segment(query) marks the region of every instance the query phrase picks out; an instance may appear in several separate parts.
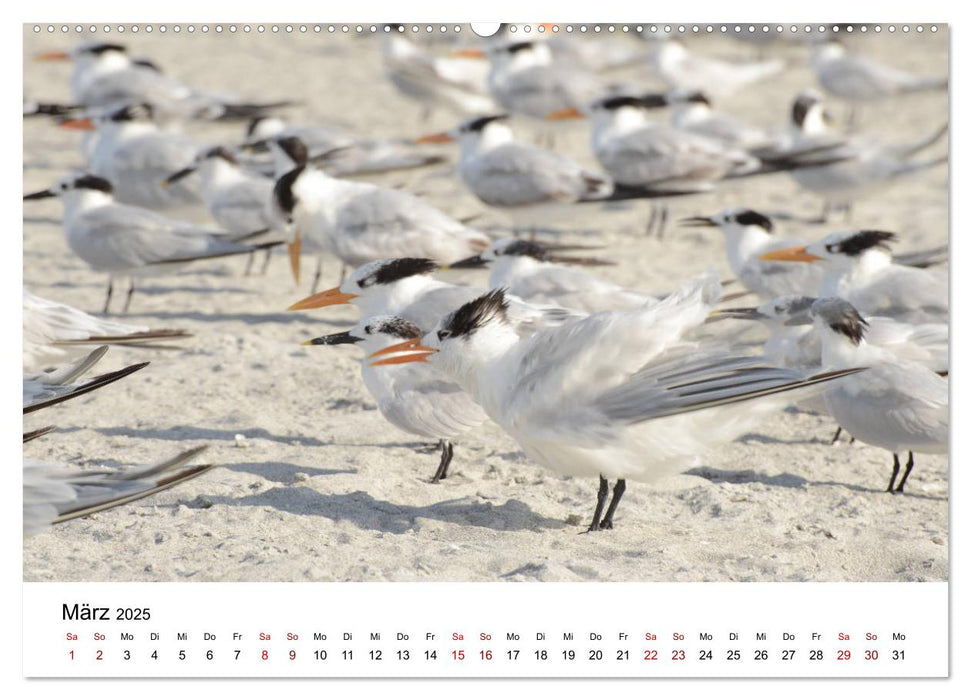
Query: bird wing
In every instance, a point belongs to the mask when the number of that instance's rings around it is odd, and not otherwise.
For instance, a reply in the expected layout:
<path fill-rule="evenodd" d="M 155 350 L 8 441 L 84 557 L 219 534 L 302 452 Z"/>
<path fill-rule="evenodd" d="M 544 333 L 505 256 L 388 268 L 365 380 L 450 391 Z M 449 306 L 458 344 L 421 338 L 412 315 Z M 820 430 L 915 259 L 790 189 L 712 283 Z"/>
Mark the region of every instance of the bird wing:
<path fill-rule="evenodd" d="M 512 206 L 550 201 L 574 201 L 582 196 L 587 190 L 584 172 L 578 165 L 569 159 L 544 149 L 525 144 L 510 143 L 490 150 L 478 157 L 468 171 L 462 171 L 477 196 L 489 205 Z"/>

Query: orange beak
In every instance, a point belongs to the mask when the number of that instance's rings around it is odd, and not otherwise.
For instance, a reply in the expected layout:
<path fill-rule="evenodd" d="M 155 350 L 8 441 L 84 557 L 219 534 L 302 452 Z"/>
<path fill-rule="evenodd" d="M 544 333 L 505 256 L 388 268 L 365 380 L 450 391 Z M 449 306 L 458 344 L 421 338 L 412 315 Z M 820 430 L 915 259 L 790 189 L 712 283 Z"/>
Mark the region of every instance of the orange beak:
<path fill-rule="evenodd" d="M 805 262 L 810 263 L 817 260 L 823 260 L 820 257 L 807 252 L 805 247 L 794 247 L 785 249 L 771 251 L 760 256 L 760 259 L 765 260 L 796 262 Z"/>
<path fill-rule="evenodd" d="M 61 51 L 47 51 L 49 52 L 44 52 L 37 55 L 36 59 L 40 61 L 65 61 L 70 59 L 70 55 L 65 52 Z"/>
<path fill-rule="evenodd" d="M 94 131 L 96 128 L 93 122 L 90 118 L 84 117 L 86 118 L 74 118 L 63 121 L 59 123 L 60 128 L 72 130 Z"/>
<path fill-rule="evenodd" d="M 379 350 L 369 355 L 367 359 L 388 355 L 394 355 L 369 364 L 373 366 L 402 364 L 414 362 L 427 362 L 427 358 L 439 350 L 420 345 L 421 338 L 414 338 Z M 401 356 L 396 353 L 408 353 Z"/>
<path fill-rule="evenodd" d="M 320 308 L 328 306 L 346 304 L 358 296 L 358 295 L 347 293 L 342 293 L 338 286 L 310 296 L 290 306 L 287 311 L 306 310 Z"/>
<path fill-rule="evenodd" d="M 548 121 L 574 120 L 579 119 L 585 119 L 586 115 L 574 107 L 569 108 L 553 112 L 546 115 L 545 119 Z"/>
<path fill-rule="evenodd" d="M 295 234 L 293 242 L 289 243 L 287 247 L 290 265 L 293 277 L 296 283 L 299 283 L 300 279 L 300 260 L 301 244 L 299 232 Z"/>
<path fill-rule="evenodd" d="M 440 144 L 453 142 L 454 140 L 447 132 L 439 132 L 437 133 L 429 134 L 421 137 L 415 140 L 415 144 Z"/>
<path fill-rule="evenodd" d="M 450 57 L 455 58 L 478 59 L 485 59 L 485 53 L 483 50 L 474 48 L 466 48 L 451 52 Z"/>

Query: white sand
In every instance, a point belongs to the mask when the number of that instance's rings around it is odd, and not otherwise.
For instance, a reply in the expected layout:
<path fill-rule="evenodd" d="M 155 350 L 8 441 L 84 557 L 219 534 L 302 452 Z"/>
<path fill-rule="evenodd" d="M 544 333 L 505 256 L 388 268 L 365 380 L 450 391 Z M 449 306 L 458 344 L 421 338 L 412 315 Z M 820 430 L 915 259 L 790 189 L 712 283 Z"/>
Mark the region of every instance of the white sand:
<path fill-rule="evenodd" d="M 151 367 L 103 391 L 25 419 L 24 430 L 54 423 L 58 430 L 25 446 L 27 456 L 89 465 L 147 462 L 196 444 L 211 444 L 207 458 L 222 467 L 175 490 L 89 518 L 76 520 L 25 541 L 25 580 L 162 581 L 422 580 L 833 581 L 943 580 L 948 574 L 948 458 L 920 455 L 903 497 L 883 493 L 890 474 L 890 453 L 860 444 L 831 446 L 832 420 L 795 412 L 780 413 L 754 434 L 717 451 L 702 468 L 652 485 L 630 483 L 612 532 L 579 536 L 593 509 L 596 480 L 563 478 L 531 463 L 499 429 L 490 426 L 457 442 L 451 476 L 439 485 L 428 484 L 438 456 L 416 453 L 417 440 L 385 424 L 359 379 L 359 350 L 300 347 L 299 341 L 350 326 L 357 314 L 349 307 L 294 314 L 283 310 L 308 290 L 295 288 L 283 257 L 277 256 L 268 276 L 243 278 L 241 259 L 198 266 L 176 276 L 147 280 L 133 300 L 131 323 L 188 329 L 196 335 L 178 351 L 162 353 L 112 349 L 104 370 L 151 358 Z M 295 119 L 337 119 L 373 135 L 413 136 L 452 125 L 453 117 L 439 110 L 429 123 L 381 77 L 378 41 L 337 36 L 141 35 L 121 38 L 174 75 L 201 87 L 256 99 L 300 98 L 305 105 L 290 111 Z M 672 228 L 664 242 L 644 238 L 645 205 L 608 212 L 596 207 L 578 209 L 570 227 L 597 231 L 595 237 L 621 265 L 605 272 L 627 284 L 667 290 L 712 266 L 729 275 L 718 232 Z M 24 280 L 35 293 L 94 312 L 101 309 L 105 280 L 70 254 L 60 229 L 61 206 L 49 201 L 25 203 Z M 853 226 L 897 231 L 904 250 L 947 243 L 947 168 L 939 168 L 855 207 Z M 782 175 L 733 184 L 718 193 L 675 201 L 673 217 L 711 213 L 730 204 L 813 216 L 821 205 Z M 40 189 L 81 164 L 76 133 L 59 131 L 46 120 L 25 121 L 25 192 Z M 793 64 L 779 80 L 726 102 L 723 107 L 766 127 L 783 123 L 792 94 L 813 84 L 804 46 L 780 50 Z M 947 96 L 934 93 L 864 110 L 864 125 L 887 139 L 904 140 L 930 131 L 947 119 Z M 932 76 L 947 73 L 947 36 L 868 36 L 858 47 L 891 64 Z M 468 195 L 446 169 L 384 177 L 383 184 L 405 185 L 456 216 L 483 212 L 482 225 L 499 220 Z M 26 91 L 33 99 L 68 99 L 68 65 L 30 62 L 37 51 L 65 47 L 65 39 L 26 32 Z M 585 125 L 558 129 L 558 148 L 592 165 Z M 747 46 L 716 37 L 693 44 L 699 51 L 746 57 Z M 238 139 L 237 126 L 190 126 L 201 139 Z M 842 226 L 787 225 L 792 233 L 816 238 Z M 644 68 L 616 75 L 652 85 L 650 73 Z M 337 279 L 338 265 L 325 267 L 325 287 Z M 453 277 L 479 283 L 484 276 Z"/>

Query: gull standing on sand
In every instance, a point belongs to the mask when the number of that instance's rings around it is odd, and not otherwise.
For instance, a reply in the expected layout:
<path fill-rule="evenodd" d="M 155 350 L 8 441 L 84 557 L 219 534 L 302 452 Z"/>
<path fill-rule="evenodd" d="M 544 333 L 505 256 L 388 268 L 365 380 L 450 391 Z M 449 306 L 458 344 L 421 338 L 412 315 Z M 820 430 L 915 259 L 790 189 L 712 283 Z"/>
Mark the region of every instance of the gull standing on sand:
<path fill-rule="evenodd" d="M 911 323 L 924 323 L 947 322 L 949 304 L 947 276 L 931 270 L 915 268 L 894 263 L 888 244 L 898 239 L 894 233 L 871 230 L 853 230 L 833 233 L 809 245 L 771 251 L 761 255 L 761 259 L 766 260 L 818 265 L 825 271 L 816 296 L 843 298 L 863 314 L 884 316 Z"/>
<path fill-rule="evenodd" d="M 373 260 L 411 256 L 447 261 L 466 257 L 484 249 L 491 242 L 488 236 L 455 220 L 411 194 L 366 183 L 341 180 L 307 164 L 305 147 L 298 139 L 286 138 L 277 142 L 298 165 L 276 181 L 272 201 L 274 215 L 288 238 L 291 263 L 295 278 L 299 278 L 299 256 L 304 238 L 312 244 L 314 252 L 327 251 L 349 266 L 356 267 Z M 319 281 L 319 264 L 313 287 Z"/>
<path fill-rule="evenodd" d="M 421 335 L 419 328 L 410 322 L 398 317 L 385 315 L 365 318 L 349 331 L 322 336 L 305 342 L 304 345 L 327 345 L 358 344 L 365 353 L 361 366 L 362 378 L 383 417 L 394 426 L 410 434 L 437 440 L 441 451 L 440 463 L 431 481 L 437 483 L 446 477 L 454 452 L 453 439 L 476 428 L 488 419 L 480 407 L 457 385 L 430 367 L 411 363 L 400 365 L 389 363 L 385 366 L 373 367 L 367 357 L 387 347 Z"/>
<path fill-rule="evenodd" d="M 802 392 L 788 393 L 842 376 L 841 372 L 817 375 L 767 366 L 762 359 L 680 341 L 685 332 L 702 324 L 719 296 L 719 281 L 709 275 L 658 303 L 632 311 L 599 313 L 522 339 L 507 320 L 509 305 L 502 290 L 495 290 L 454 310 L 424 336 L 372 354 L 375 366 L 387 362 L 426 361 L 460 384 L 511 437 L 538 463 L 561 474 L 600 477 L 597 501 L 589 531 L 610 529 L 627 480 L 650 481 L 687 469 L 714 446 L 734 439 Z M 610 503 L 606 505 L 609 479 L 617 479 Z M 741 408 L 735 403 L 756 398 Z"/>
<path fill-rule="evenodd" d="M 277 242 L 250 246 L 235 242 L 223 232 L 168 218 L 149 210 L 116 202 L 112 196 L 113 186 L 105 179 L 88 174 L 64 177 L 51 188 L 23 196 L 25 201 L 58 196 L 64 206 L 63 227 L 68 245 L 72 251 L 95 271 L 108 273 L 109 279 L 104 309 L 107 314 L 116 279 L 126 277 L 130 279 L 124 310 L 128 310 L 135 287 L 135 276 L 169 273 L 174 267 L 194 261 L 249 253 L 255 250 L 272 246 Z"/>
<path fill-rule="evenodd" d="M 919 363 L 899 358 L 889 350 L 866 343 L 867 323 L 852 305 L 841 299 L 825 298 L 815 301 L 810 312 L 822 343 L 822 361 L 825 368 L 835 370 L 862 365 L 868 369 L 826 389 L 824 396 L 829 411 L 842 428 L 862 442 L 893 452 L 893 469 L 887 492 L 901 493 L 914 465 L 914 453 L 947 453 L 949 434 L 948 381 Z M 909 455 L 904 473 L 895 488 L 895 481 L 900 470 L 899 454 L 906 451 Z"/>

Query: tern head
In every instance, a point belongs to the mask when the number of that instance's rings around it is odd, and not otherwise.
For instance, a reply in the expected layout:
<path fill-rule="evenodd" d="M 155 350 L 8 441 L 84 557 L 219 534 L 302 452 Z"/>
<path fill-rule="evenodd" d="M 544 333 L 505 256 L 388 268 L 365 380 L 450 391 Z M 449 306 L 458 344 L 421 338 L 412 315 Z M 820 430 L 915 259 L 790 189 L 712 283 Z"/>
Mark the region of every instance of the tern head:
<path fill-rule="evenodd" d="M 438 263 L 426 258 L 398 258 L 374 261 L 364 264 L 353 271 L 341 285 L 310 296 L 290 306 L 288 310 L 305 310 L 350 303 L 357 299 L 361 299 L 354 304 L 373 304 L 382 308 L 397 307 L 406 303 L 408 295 L 417 287 L 423 287 L 428 274 L 439 269 Z"/>
<path fill-rule="evenodd" d="M 495 114 L 466 119 L 450 130 L 425 135 L 415 140 L 415 144 L 442 143 L 458 142 L 464 147 L 478 144 L 485 142 L 496 144 L 510 141 L 513 137 L 512 129 L 508 126 L 509 114 Z"/>
<path fill-rule="evenodd" d="M 113 56 L 124 56 L 127 50 L 125 46 L 115 43 L 104 42 L 93 40 L 89 40 L 80 43 L 67 51 L 50 51 L 39 54 L 37 58 L 43 61 L 74 61 L 79 64 L 96 62 L 100 60 L 109 60 Z"/>
<path fill-rule="evenodd" d="M 589 103 L 583 112 L 576 110 L 564 110 L 548 115 L 546 119 L 555 120 L 577 118 L 588 116 L 592 119 L 595 127 L 612 123 L 639 124 L 646 122 L 649 112 L 669 106 L 669 98 L 663 93 L 649 93 L 641 95 L 621 94 L 614 94 L 599 98 Z"/>
<path fill-rule="evenodd" d="M 806 90 L 799 94 L 794 101 L 791 110 L 791 124 L 794 129 L 805 134 L 818 134 L 827 132 L 831 126 L 836 123 L 832 115 L 825 107 L 823 95 L 815 90 Z"/>
<path fill-rule="evenodd" d="M 84 173 L 64 177 L 48 189 L 24 195 L 23 200 L 35 200 L 53 197 L 69 198 L 90 193 L 99 193 L 95 196 L 110 198 L 113 189 L 111 183 L 106 179 L 90 174 Z"/>
<path fill-rule="evenodd" d="M 816 327 L 822 333 L 833 333 L 855 346 L 859 346 L 864 339 L 868 324 L 855 307 L 845 300 L 833 297 L 817 299 L 812 305 L 809 313 Z"/>
<path fill-rule="evenodd" d="M 277 154 L 281 154 L 287 158 L 295 166 L 306 166 L 308 162 L 308 149 L 304 142 L 299 138 L 295 136 L 279 136 L 269 140 L 270 149 Z"/>
<path fill-rule="evenodd" d="M 261 145 L 265 145 L 264 141 L 270 139 L 284 131 L 286 124 L 283 119 L 278 117 L 264 116 L 256 116 L 247 124 L 246 133 L 246 141 L 249 143 L 261 143 Z"/>
<path fill-rule="evenodd" d="M 703 92 L 696 90 L 689 90 L 681 88 L 675 88 L 664 94 L 667 104 L 674 106 L 686 105 L 687 106 L 695 106 L 712 107 L 711 101 Z"/>
<path fill-rule="evenodd" d="M 130 124 L 154 124 L 155 111 L 149 103 L 131 103 L 109 112 L 92 116 L 65 119 L 58 124 L 63 129 L 91 131 L 107 127 L 120 128 Z"/>
<path fill-rule="evenodd" d="M 433 330 L 419 340 L 407 341 L 381 351 L 376 354 L 411 353 L 397 357 L 396 363 L 431 361 L 437 367 L 466 387 L 479 366 L 483 363 L 506 352 L 519 338 L 508 320 L 509 304 L 502 289 L 489 292 L 468 302 L 442 318 Z"/>
<path fill-rule="evenodd" d="M 754 210 L 742 207 L 733 207 L 721 211 L 711 216 L 698 216 L 686 218 L 680 222 L 684 225 L 694 227 L 718 227 L 727 235 L 734 233 L 740 233 L 754 228 L 767 234 L 772 234 L 774 226 L 772 220 L 767 216 Z"/>
<path fill-rule="evenodd" d="M 519 69 L 539 65 L 550 65 L 553 61 L 552 51 L 546 41 L 539 40 L 522 40 L 510 42 L 500 42 L 493 45 L 488 50 L 489 56 L 496 66 L 514 66 Z"/>
<path fill-rule="evenodd" d="M 388 315 L 378 315 L 363 319 L 354 327 L 346 331 L 322 336 L 304 342 L 303 345 L 331 345 L 354 344 L 358 345 L 369 355 L 405 341 L 421 338 L 422 331 L 414 324 L 399 317 Z"/>
<path fill-rule="evenodd" d="M 839 231 L 806 246 L 771 251 L 762 255 L 760 259 L 793 262 L 809 262 L 822 261 L 834 267 L 851 268 L 859 264 L 862 259 L 888 264 L 891 260 L 889 244 L 897 239 L 896 235 L 889 232 L 873 230 Z"/>

